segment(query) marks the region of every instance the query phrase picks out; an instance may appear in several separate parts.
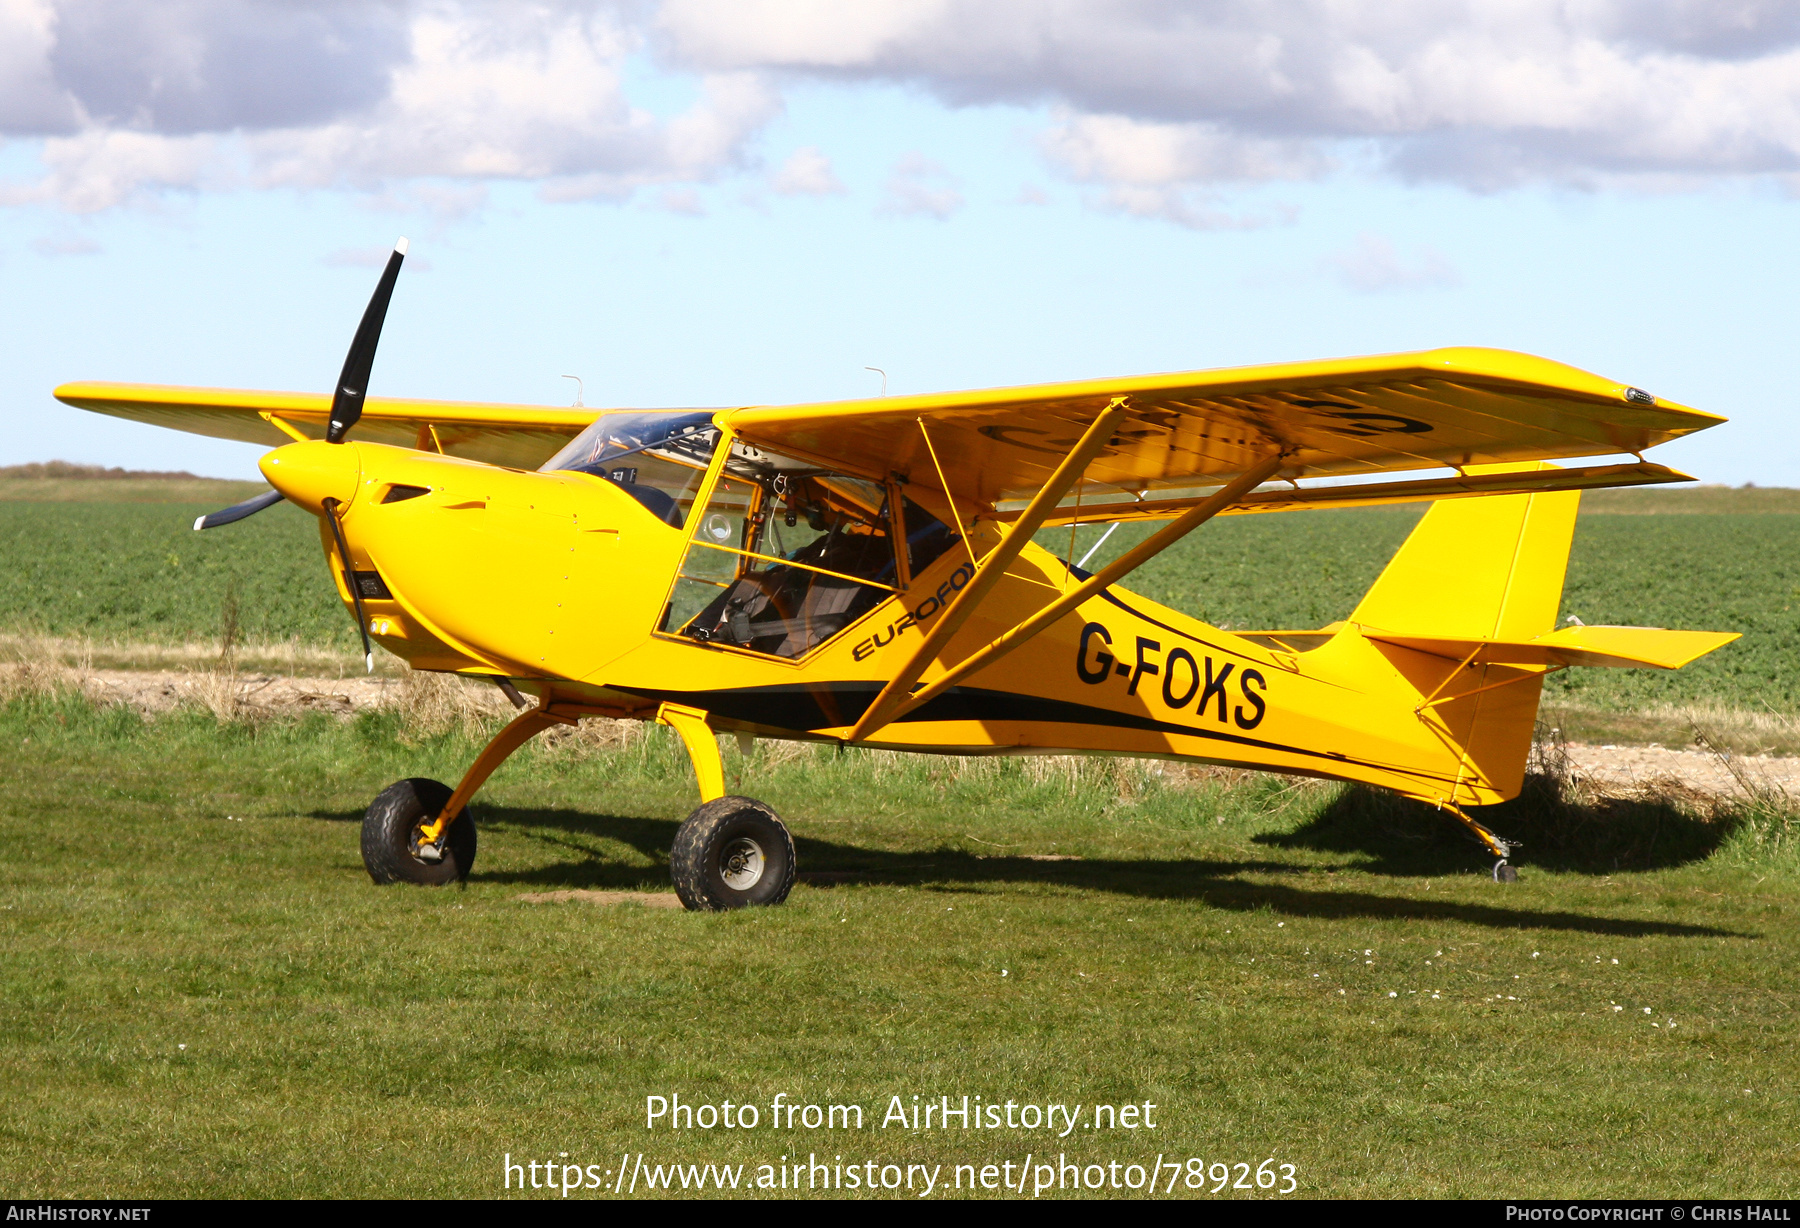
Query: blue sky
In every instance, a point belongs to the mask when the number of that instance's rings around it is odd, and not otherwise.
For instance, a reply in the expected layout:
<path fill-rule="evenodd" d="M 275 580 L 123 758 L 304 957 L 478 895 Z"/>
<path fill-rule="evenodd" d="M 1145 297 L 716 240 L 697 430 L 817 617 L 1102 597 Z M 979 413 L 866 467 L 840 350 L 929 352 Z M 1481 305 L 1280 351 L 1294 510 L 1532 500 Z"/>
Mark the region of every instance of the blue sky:
<path fill-rule="evenodd" d="M 161 94 L 122 119 L 101 114 L 96 89 L 67 84 L 74 119 L 33 119 L 18 100 L 0 156 L 0 323 L 5 335 L 3 464 L 50 459 L 252 477 L 257 449 L 124 423 L 59 406 L 48 391 L 71 378 L 326 390 L 376 276 L 372 258 L 403 232 L 413 243 L 375 369 L 376 393 L 566 405 L 581 374 L 588 405 L 723 405 L 837 398 L 877 392 L 881 366 L 898 393 L 1470 344 L 1529 350 L 1734 419 L 1652 456 L 1714 482 L 1800 485 L 1800 438 L 1788 376 L 1800 266 L 1793 181 L 1780 148 L 1744 148 L 1721 118 L 1711 144 L 1691 138 L 1695 111 L 1659 146 L 1591 124 L 1569 103 L 1561 142 L 1497 144 L 1498 119 L 1467 126 L 1479 170 L 1429 114 L 1398 134 L 1357 132 L 1342 98 L 1244 120 L 1171 77 L 1162 96 L 1128 98 L 1039 64 L 1005 75 L 934 49 L 929 30 L 855 32 L 862 44 L 816 43 L 817 5 L 761 0 L 801 32 L 773 50 L 713 15 L 683 35 L 702 3 L 588 9 L 585 47 L 610 74 L 610 93 L 516 164 L 464 158 L 487 136 L 456 95 L 408 94 L 417 114 L 447 116 L 435 155 L 412 158 L 401 121 L 363 118 L 411 36 L 415 63 L 430 32 L 402 21 L 367 92 L 260 128 L 208 102 L 165 121 Z M 1662 48 L 1658 63 L 1740 75 L 1789 54 L 1796 32 L 1772 27 L 1755 46 Z M 1086 14 L 1103 32 L 1143 19 L 1144 5 L 1093 3 Z M 1751 73 L 1743 97 L 1785 122 L 1785 96 Z M 1156 75 L 1135 43 L 1112 51 L 1121 82 Z M 543 134 L 521 119 L 492 140 L 509 155 Z M 610 122 L 612 134 L 576 149 L 564 131 Z M 390 150 L 372 160 L 345 153 L 344 131 Z M 1641 33 L 1617 37 L 1622 64 L 1647 61 Z M 256 4 L 214 5 L 241 28 Z M 698 114 L 711 126 L 697 138 L 680 126 Z"/>

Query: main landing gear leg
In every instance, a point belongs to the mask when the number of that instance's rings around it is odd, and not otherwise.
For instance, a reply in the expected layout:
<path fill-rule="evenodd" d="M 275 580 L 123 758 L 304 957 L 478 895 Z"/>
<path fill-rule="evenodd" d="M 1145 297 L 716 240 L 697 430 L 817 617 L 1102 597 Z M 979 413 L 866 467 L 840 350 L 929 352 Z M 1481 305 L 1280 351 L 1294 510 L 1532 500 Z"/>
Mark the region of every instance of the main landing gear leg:
<path fill-rule="evenodd" d="M 669 859 L 676 892 L 688 910 L 718 911 L 783 902 L 792 888 L 796 860 L 792 838 L 774 810 L 752 798 L 724 795 L 723 765 L 716 738 L 703 711 L 665 702 L 658 711 L 657 720 L 674 728 L 682 739 L 693 764 L 703 803 L 679 826 Z"/>
<path fill-rule="evenodd" d="M 494 771 L 529 738 L 553 724 L 575 724 L 578 719 L 535 706 L 521 713 L 486 746 L 453 791 L 438 781 L 420 778 L 399 781 L 384 790 L 365 813 L 360 844 L 366 868 L 377 885 L 401 881 L 435 886 L 467 877 L 476 853 L 476 832 L 466 804 Z"/>
<path fill-rule="evenodd" d="M 1503 839 L 1465 813 L 1461 808 L 1448 801 L 1439 801 L 1439 808 L 1447 810 L 1472 831 L 1498 860 L 1493 869 L 1493 878 L 1497 883 L 1516 882 L 1518 877 L 1517 869 L 1507 862 L 1517 843 Z"/>

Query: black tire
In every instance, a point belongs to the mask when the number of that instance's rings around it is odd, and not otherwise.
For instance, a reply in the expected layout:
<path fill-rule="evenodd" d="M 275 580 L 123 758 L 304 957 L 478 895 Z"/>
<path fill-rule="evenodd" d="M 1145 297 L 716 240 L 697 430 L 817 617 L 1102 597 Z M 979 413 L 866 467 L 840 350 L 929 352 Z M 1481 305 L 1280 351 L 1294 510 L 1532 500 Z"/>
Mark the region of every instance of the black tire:
<path fill-rule="evenodd" d="M 417 850 L 419 828 L 437 814 L 454 793 L 450 787 L 432 779 L 414 778 L 398 781 L 382 791 L 366 811 L 361 830 L 361 852 L 366 869 L 377 886 L 397 882 L 439 886 L 466 878 L 473 866 L 477 849 L 477 829 L 467 806 L 452 820 L 445 839 L 442 858 L 435 862 L 419 857 Z"/>
<path fill-rule="evenodd" d="M 724 797 L 700 806 L 678 828 L 670 858 L 672 875 L 678 896 L 690 911 L 717 911 L 781 903 L 788 895 L 794 880 L 796 858 L 792 839 L 782 822 L 768 806 L 747 797 Z"/>

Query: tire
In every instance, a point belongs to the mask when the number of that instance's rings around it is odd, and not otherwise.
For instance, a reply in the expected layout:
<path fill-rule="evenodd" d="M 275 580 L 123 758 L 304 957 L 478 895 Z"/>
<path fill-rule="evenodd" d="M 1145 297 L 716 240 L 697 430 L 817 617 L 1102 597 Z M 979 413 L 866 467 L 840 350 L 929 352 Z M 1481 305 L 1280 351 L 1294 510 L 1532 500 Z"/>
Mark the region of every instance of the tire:
<path fill-rule="evenodd" d="M 468 807 L 462 809 L 448 827 L 441 859 L 435 862 L 419 857 L 415 847 L 420 826 L 434 818 L 454 792 L 450 787 L 432 779 L 414 778 L 398 781 L 381 792 L 366 811 L 361 830 L 361 852 L 366 869 L 377 886 L 397 882 L 439 886 L 466 878 L 474 863 L 477 849 L 477 832 Z"/>
<path fill-rule="evenodd" d="M 792 838 L 776 814 L 761 802 L 745 797 L 724 797 L 700 806 L 678 828 L 670 857 L 672 875 L 678 896 L 690 911 L 723 911 L 751 906 L 779 904 L 787 898 L 794 880 L 796 858 Z"/>

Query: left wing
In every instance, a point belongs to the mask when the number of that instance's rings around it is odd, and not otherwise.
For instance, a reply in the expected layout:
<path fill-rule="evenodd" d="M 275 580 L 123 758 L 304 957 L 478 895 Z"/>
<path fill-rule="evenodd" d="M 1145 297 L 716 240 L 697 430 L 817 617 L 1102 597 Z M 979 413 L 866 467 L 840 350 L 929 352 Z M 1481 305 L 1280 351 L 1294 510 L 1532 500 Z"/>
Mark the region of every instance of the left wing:
<path fill-rule="evenodd" d="M 535 470 L 604 411 L 585 408 L 558 408 L 369 397 L 353 436 L 358 440 L 433 451 L 512 468 Z M 54 395 L 66 404 L 100 413 L 204 435 L 276 447 L 300 437 L 323 439 L 332 399 L 330 394 L 279 392 L 82 382 L 58 386 Z"/>
<path fill-rule="evenodd" d="M 1006 519 L 1006 504 L 1032 498 L 1108 405 L 1123 404 L 1124 415 L 1048 523 L 1067 522 L 1075 499 L 1097 520 L 1112 514 L 1170 516 L 1186 504 L 1155 505 L 1222 484 L 1279 452 L 1281 479 L 1369 476 L 1392 472 L 1635 453 L 1723 421 L 1720 417 L 1654 399 L 1642 390 L 1549 360 L 1501 350 L 1465 348 L 1347 359 L 836 403 L 738 409 L 723 418 L 749 442 L 879 478 L 898 470 L 917 482 L 938 485 L 937 468 L 957 502 Z M 1685 479 L 1659 466 L 1642 466 L 1614 484 Z M 1324 498 L 1294 499 L 1292 490 L 1269 499 L 1292 507 Z M 1498 489 L 1529 489 L 1543 480 L 1514 478 Z M 1348 502 L 1360 496 L 1346 492 L 1323 501 Z M 1444 493 L 1498 493 L 1461 487 Z M 1413 497 L 1445 497 L 1419 490 Z"/>

